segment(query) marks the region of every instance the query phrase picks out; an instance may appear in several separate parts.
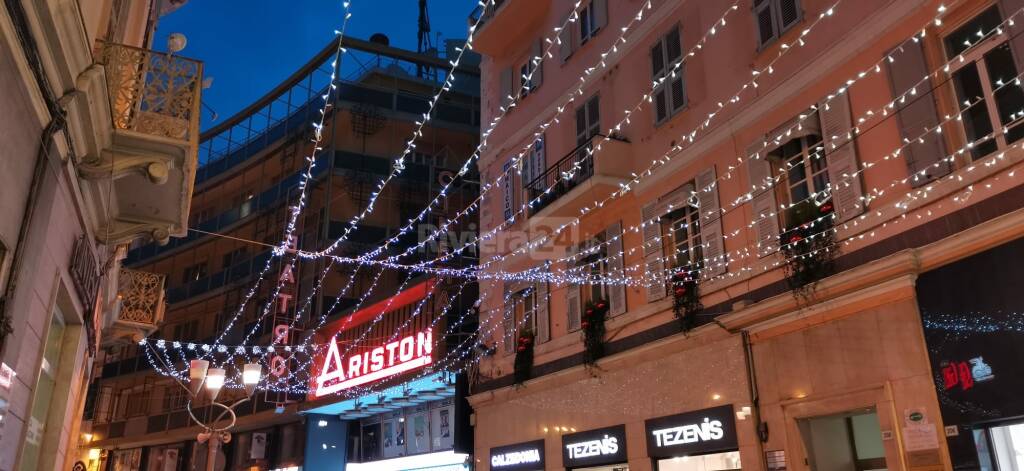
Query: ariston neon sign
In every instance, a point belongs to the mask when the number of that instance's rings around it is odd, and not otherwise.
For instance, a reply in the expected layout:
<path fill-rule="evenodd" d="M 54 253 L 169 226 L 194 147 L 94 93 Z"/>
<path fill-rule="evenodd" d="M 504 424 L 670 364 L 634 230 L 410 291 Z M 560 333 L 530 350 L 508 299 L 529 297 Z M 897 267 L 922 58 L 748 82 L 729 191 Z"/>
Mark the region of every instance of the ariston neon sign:
<path fill-rule="evenodd" d="M 390 376 L 424 367 L 432 362 L 432 333 L 429 328 L 422 331 L 410 334 L 398 340 L 368 350 L 361 353 L 352 353 L 342 360 L 336 340 L 332 337 L 327 354 L 320 369 L 321 373 L 316 381 L 317 385 L 314 395 L 319 397 L 386 378 Z"/>

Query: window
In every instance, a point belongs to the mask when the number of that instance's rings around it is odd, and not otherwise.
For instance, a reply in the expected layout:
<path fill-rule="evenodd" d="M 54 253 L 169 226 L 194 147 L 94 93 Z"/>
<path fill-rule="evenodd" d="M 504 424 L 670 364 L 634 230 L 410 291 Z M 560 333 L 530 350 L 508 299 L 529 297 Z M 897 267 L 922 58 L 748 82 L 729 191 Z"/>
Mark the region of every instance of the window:
<path fill-rule="evenodd" d="M 1018 125 L 1024 120 L 1024 93 L 1019 85 L 1002 86 L 1017 79 L 1018 71 L 1006 32 L 998 27 L 1002 21 L 997 7 L 993 6 L 947 36 L 944 40 L 947 58 L 952 59 L 962 55 L 965 60 L 953 62 L 953 85 L 962 115 L 962 120 L 967 140 L 974 144 L 971 152 L 974 159 L 980 158 L 1017 141 L 1024 137 L 1024 127 Z"/>
<path fill-rule="evenodd" d="M 600 120 L 599 95 L 594 95 L 582 106 L 576 109 L 576 115 L 577 145 L 583 145 L 593 137 L 600 133 Z"/>
<path fill-rule="evenodd" d="M 674 268 L 686 268 L 692 271 L 703 266 L 703 249 L 700 231 L 700 213 L 698 209 L 686 204 L 684 207 L 674 210 L 662 218 L 662 226 L 663 240 L 667 249 L 665 253 L 669 255 Z"/>
<path fill-rule="evenodd" d="M 247 248 L 242 247 L 231 251 L 223 255 L 223 262 L 222 269 L 226 270 L 239 263 L 245 260 L 247 256 Z"/>
<path fill-rule="evenodd" d="M 802 18 L 802 11 L 799 0 L 754 0 L 754 9 L 755 19 L 758 29 L 759 48 L 762 48 L 775 40 L 799 22 Z"/>
<path fill-rule="evenodd" d="M 172 412 L 185 409 L 189 398 L 187 391 L 178 384 L 174 384 L 166 388 L 163 399 L 163 412 Z"/>
<path fill-rule="evenodd" d="M 253 208 L 254 192 L 250 190 L 246 192 L 242 195 L 240 204 L 238 206 L 240 207 L 239 218 L 243 218 L 247 216 L 252 213 Z"/>
<path fill-rule="evenodd" d="M 602 244 L 604 237 L 596 237 L 587 242 L 581 250 L 582 255 L 577 262 L 577 266 L 584 267 L 580 271 L 581 275 L 596 278 L 605 276 L 608 272 L 608 244 Z M 586 306 L 588 302 L 595 302 L 601 300 L 608 300 L 608 290 L 609 286 L 605 283 L 588 283 L 580 288 L 580 306 Z"/>
<path fill-rule="evenodd" d="M 196 340 L 198 335 L 199 319 L 193 319 L 193 320 L 181 323 L 174 326 L 173 337 L 174 340 Z"/>
<path fill-rule="evenodd" d="M 801 203 L 821 205 L 830 197 L 828 168 L 821 137 L 814 134 L 810 134 L 792 139 L 767 154 L 785 174 L 780 177 L 777 189 L 785 206 L 795 206 Z M 788 212 L 785 218 L 786 228 L 792 228 L 807 221 L 800 220 L 793 212 Z"/>
<path fill-rule="evenodd" d="M 506 353 L 515 353 L 519 337 L 526 330 L 532 331 L 535 336 L 537 332 L 536 291 L 531 287 L 513 293 L 508 300 L 511 304 L 511 312 L 506 321 L 505 327 L 506 349 Z"/>
<path fill-rule="evenodd" d="M 652 81 L 659 84 L 654 91 L 654 108 L 656 124 L 660 124 L 680 111 L 686 105 L 684 74 L 684 68 L 681 64 L 676 70 L 677 65 L 682 62 L 682 53 L 679 28 L 675 26 L 664 36 L 657 41 L 651 49 Z"/>
<path fill-rule="evenodd" d="M 519 93 L 520 98 L 524 98 L 537 88 L 531 75 L 534 69 L 533 61 L 528 57 L 527 59 L 520 67 L 520 79 L 523 83 Z"/>
<path fill-rule="evenodd" d="M 607 0 L 593 0 L 585 7 L 579 10 L 579 30 L 580 44 L 584 44 L 591 38 L 605 25 L 607 16 Z"/>
<path fill-rule="evenodd" d="M 192 266 L 186 267 L 183 274 L 182 284 L 187 284 L 191 282 L 199 280 L 207 276 L 207 264 L 204 262 Z"/>

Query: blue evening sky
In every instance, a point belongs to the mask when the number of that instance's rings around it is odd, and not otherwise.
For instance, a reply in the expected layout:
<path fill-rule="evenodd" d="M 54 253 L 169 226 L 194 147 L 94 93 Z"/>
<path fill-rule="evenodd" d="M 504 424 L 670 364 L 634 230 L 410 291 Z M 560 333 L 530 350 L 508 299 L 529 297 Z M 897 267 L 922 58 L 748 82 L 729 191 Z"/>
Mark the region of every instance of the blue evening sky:
<path fill-rule="evenodd" d="M 183 33 L 189 41 L 181 55 L 204 61 L 205 77 L 213 77 L 213 86 L 203 92 L 203 102 L 220 115 L 214 122 L 208 109 L 203 109 L 202 128 L 206 129 L 229 117 L 269 91 L 307 62 L 333 38 L 335 29 L 341 28 L 343 11 L 341 0 L 193 0 L 159 20 L 153 48 L 164 50 L 169 33 Z M 345 34 L 367 40 L 373 33 L 381 32 L 389 36 L 391 46 L 415 50 L 418 24 L 418 0 L 351 0 L 352 15 Z M 434 45 L 443 45 L 443 39 L 466 37 L 467 17 L 476 4 L 476 0 L 429 0 L 428 5 Z M 441 41 L 436 40 L 440 31 Z"/>

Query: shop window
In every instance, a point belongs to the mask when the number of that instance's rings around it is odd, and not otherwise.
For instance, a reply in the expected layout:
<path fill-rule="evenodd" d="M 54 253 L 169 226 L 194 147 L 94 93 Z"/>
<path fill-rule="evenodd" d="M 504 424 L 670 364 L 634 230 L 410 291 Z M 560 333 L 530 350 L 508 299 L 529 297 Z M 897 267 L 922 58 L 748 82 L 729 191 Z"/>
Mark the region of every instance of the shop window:
<path fill-rule="evenodd" d="M 686 105 L 685 84 L 685 67 L 681 65 L 677 66 L 682 60 L 682 53 L 679 26 L 674 26 L 670 31 L 657 41 L 651 49 L 652 82 L 658 84 L 653 93 L 654 105 L 655 123 L 660 124 L 673 116 L 682 110 Z"/>
<path fill-rule="evenodd" d="M 777 39 L 783 34 L 797 24 L 802 18 L 803 13 L 799 0 L 754 0 L 753 10 L 758 32 L 759 48 L 763 48 Z"/>
<path fill-rule="evenodd" d="M 207 276 L 207 262 L 201 263 L 186 267 L 183 273 L 182 280 L 182 284 L 186 285 L 192 282 L 197 281 Z"/>
<path fill-rule="evenodd" d="M 952 68 L 953 86 L 962 116 L 963 128 L 969 143 L 974 143 L 971 153 L 975 160 L 1024 138 L 1024 126 L 1019 126 L 1024 119 L 1024 91 L 1017 85 L 1003 86 L 1017 81 L 1019 71 L 1014 59 L 1007 33 L 999 26 L 1002 21 L 998 8 L 994 5 L 944 38 L 947 59 L 953 59 L 962 56 L 964 60 L 953 61 Z"/>
<path fill-rule="evenodd" d="M 737 450 L 728 452 L 694 456 L 686 456 L 657 460 L 656 471 L 706 471 L 710 470 L 721 471 L 741 470 L 740 454 Z"/>
<path fill-rule="evenodd" d="M 360 442 L 361 457 L 362 461 L 372 461 L 380 459 L 382 456 L 381 424 L 379 423 L 366 424 L 362 425 L 362 429 L 360 437 Z"/>
<path fill-rule="evenodd" d="M 807 205 L 822 206 L 830 197 L 828 167 L 820 135 L 811 134 L 793 138 L 767 154 L 773 163 L 773 169 L 782 175 L 776 175 L 777 180 L 776 191 L 784 205 L 795 209 L 784 214 L 784 224 L 786 229 L 791 229 L 806 222 L 806 216 L 797 213 L 799 209 Z"/>
<path fill-rule="evenodd" d="M 63 315 L 59 308 L 54 310 L 50 317 L 50 323 L 45 336 L 43 351 L 39 374 L 33 393 L 31 410 L 27 422 L 23 444 L 22 454 L 19 460 L 19 469 L 28 470 L 44 469 L 40 462 L 44 439 L 48 423 L 53 424 L 49 416 L 51 412 L 58 413 L 63 410 L 62 405 L 51 404 L 55 394 L 59 370 L 66 365 L 62 365 L 61 359 L 66 328 Z"/>
<path fill-rule="evenodd" d="M 797 423 L 807 454 L 807 461 L 810 469 L 817 471 L 845 470 L 849 469 L 862 470 L 883 470 L 887 468 L 883 443 L 877 413 L 871 409 L 828 416 L 799 419 Z"/>

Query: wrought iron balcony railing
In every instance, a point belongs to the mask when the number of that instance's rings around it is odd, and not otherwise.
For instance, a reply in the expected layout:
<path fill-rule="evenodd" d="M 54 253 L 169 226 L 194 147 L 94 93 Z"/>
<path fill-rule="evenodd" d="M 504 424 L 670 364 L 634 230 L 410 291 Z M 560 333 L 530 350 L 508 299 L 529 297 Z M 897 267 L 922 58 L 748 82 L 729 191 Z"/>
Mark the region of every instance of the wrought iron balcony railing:
<path fill-rule="evenodd" d="M 202 85 L 202 62 L 174 55 L 113 43 L 107 43 L 102 46 L 101 62 L 105 68 L 113 124 L 115 129 L 138 132 L 143 134 L 197 143 L 199 134 L 200 96 Z"/>
<path fill-rule="evenodd" d="M 116 321 L 143 325 L 155 328 L 162 322 L 165 308 L 164 291 L 165 275 L 129 269 L 121 268 L 119 276 L 119 284 L 118 293 L 121 303 L 121 307 Z"/>
<path fill-rule="evenodd" d="M 579 145 L 551 166 L 543 173 L 524 185 L 524 190 L 523 194 L 531 204 L 529 210 L 531 216 L 540 211 L 582 183 L 594 176 L 595 172 L 595 162 L 592 153 L 595 141 L 602 140 L 606 137 L 598 134 Z M 613 137 L 611 142 L 625 142 Z"/>

